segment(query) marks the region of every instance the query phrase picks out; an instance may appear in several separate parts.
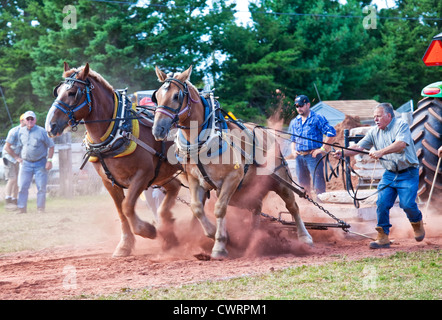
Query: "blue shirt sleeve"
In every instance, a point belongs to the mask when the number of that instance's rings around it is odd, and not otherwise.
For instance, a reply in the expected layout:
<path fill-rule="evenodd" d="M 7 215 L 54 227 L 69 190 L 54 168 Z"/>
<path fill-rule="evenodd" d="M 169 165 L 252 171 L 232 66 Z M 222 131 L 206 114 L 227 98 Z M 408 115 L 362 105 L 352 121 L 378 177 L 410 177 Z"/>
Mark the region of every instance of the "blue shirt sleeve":
<path fill-rule="evenodd" d="M 320 119 L 320 129 L 323 135 L 325 135 L 328 137 L 335 137 L 336 135 L 336 131 L 334 127 L 330 125 L 327 119 L 323 116 L 318 114 L 318 116 Z"/>

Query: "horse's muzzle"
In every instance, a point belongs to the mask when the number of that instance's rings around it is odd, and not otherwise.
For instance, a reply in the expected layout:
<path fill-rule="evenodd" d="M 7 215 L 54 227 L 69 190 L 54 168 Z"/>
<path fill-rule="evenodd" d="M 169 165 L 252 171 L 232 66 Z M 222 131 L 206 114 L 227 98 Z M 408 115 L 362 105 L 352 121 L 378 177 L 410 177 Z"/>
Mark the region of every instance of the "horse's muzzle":
<path fill-rule="evenodd" d="M 165 118 L 159 118 L 154 121 L 154 124 L 152 128 L 152 133 L 156 141 L 161 141 L 165 140 L 170 129 L 172 123 L 171 119 Z"/>
<path fill-rule="evenodd" d="M 61 126 L 56 123 L 51 123 L 49 128 L 46 128 L 46 130 L 48 134 L 49 137 L 54 137 L 62 135 L 63 132 L 67 125 L 63 126 Z"/>

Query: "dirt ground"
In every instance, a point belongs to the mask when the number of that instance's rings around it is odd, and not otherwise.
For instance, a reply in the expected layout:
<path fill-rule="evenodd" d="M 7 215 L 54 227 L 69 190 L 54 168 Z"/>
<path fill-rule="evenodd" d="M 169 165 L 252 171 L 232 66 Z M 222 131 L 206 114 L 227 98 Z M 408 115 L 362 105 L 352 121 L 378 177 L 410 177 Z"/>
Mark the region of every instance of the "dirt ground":
<path fill-rule="evenodd" d="M 81 299 L 83 294 L 89 298 L 134 289 L 160 287 L 169 287 L 209 280 L 224 279 L 246 275 L 257 275 L 295 266 L 321 264 L 332 261 L 353 260 L 369 257 L 387 256 L 399 251 L 406 252 L 433 249 L 440 249 L 442 245 L 440 215 L 433 215 L 427 220 L 427 236 L 423 242 L 417 244 L 413 238 L 411 228 L 404 216 L 395 219 L 391 237 L 395 240 L 390 249 L 370 250 L 367 245 L 370 240 L 353 235 L 345 234 L 341 229 L 332 229 L 325 231 L 311 231 L 315 244 L 313 248 L 304 246 L 296 241 L 291 231 L 281 228 L 277 225 L 262 223 L 263 229 L 259 231 L 249 232 L 246 221 L 240 220 L 240 214 L 233 209 L 228 212 L 228 229 L 232 244 L 229 248 L 230 258 L 220 261 L 204 260 L 210 253 L 212 241 L 204 236 L 199 225 L 193 225 L 189 215 L 176 220 L 176 231 L 181 245 L 169 251 L 162 251 L 160 239 L 150 240 L 138 237 L 134 255 L 123 258 L 112 258 L 112 253 L 119 239 L 119 224 L 115 216 L 106 215 L 108 221 L 101 221 L 97 226 L 97 233 L 103 228 L 107 229 L 105 235 L 101 240 L 88 243 L 86 238 L 79 244 L 59 247 L 48 247 L 41 250 L 10 253 L 0 255 L 0 299 Z M 372 232 L 375 223 L 355 221 L 353 225 L 358 232 Z M 312 221 L 309 217 L 310 204 L 301 199 L 299 203 L 304 221 Z M 276 212 L 280 209 L 278 204 L 270 199 L 269 204 L 263 212 Z M 174 211 L 181 212 L 190 210 L 186 205 L 179 203 Z M 97 214 L 102 220 L 104 216 L 91 207 L 91 213 Z"/>
<path fill-rule="evenodd" d="M 161 239 L 150 240 L 137 237 L 136 248 L 132 256 L 121 258 L 112 258 L 112 253 L 119 241 L 120 233 L 116 211 L 111 205 L 104 206 L 96 203 L 90 204 L 90 214 L 96 217 L 92 224 L 78 227 L 84 229 L 79 239 L 68 246 L 54 247 L 48 246 L 41 250 L 0 254 L 0 299 L 71 299 L 90 298 L 134 289 L 176 286 L 210 280 L 218 280 L 247 275 L 257 275 L 295 266 L 324 264 L 331 261 L 356 260 L 366 257 L 381 257 L 391 255 L 398 251 L 407 252 L 442 248 L 442 216 L 437 208 L 426 216 L 426 238 L 418 244 L 414 239 L 411 227 L 404 214 L 392 217 L 391 237 L 394 241 L 390 249 L 372 250 L 368 248 L 369 239 L 346 233 L 339 229 L 331 229 L 324 231 L 310 230 L 315 243 L 314 247 L 308 247 L 297 242 L 292 230 L 283 228 L 278 224 L 263 222 L 260 230 L 251 230 L 248 213 L 229 207 L 227 218 L 230 241 L 228 259 L 217 261 L 208 259 L 213 242 L 204 236 L 200 226 L 192 221 L 189 207 L 179 201 L 174 209 L 176 221 L 175 230 L 180 242 L 179 246 L 167 251 L 162 250 Z M 321 213 L 304 199 L 297 199 L 303 220 L 307 222 L 335 222 Z M 350 218 L 345 220 L 353 226 L 350 230 L 375 237 L 375 221 L 362 221 Z M 270 194 L 262 211 L 275 216 L 286 208 Z M 336 129 L 340 138 L 343 131 L 360 125 L 354 118 L 346 118 Z M 344 188 L 340 178 L 326 185 L 328 190 L 340 190 Z M 331 212 L 339 218 L 342 210 L 335 206 Z M 213 200 L 206 203 L 206 209 L 209 213 L 214 205 Z M 74 231 L 61 226 L 60 230 L 68 235 Z M 137 205 L 138 213 L 147 209 Z M 342 145 L 344 141 L 336 141 Z"/>

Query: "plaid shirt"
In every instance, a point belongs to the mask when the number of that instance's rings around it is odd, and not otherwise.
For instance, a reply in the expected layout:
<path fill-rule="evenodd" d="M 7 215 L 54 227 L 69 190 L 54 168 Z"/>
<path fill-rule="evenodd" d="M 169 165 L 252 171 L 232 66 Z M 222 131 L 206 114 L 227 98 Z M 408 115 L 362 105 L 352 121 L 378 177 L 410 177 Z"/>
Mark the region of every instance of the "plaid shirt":
<path fill-rule="evenodd" d="M 302 117 L 299 115 L 293 119 L 290 123 L 288 131 L 291 135 L 291 141 L 296 143 L 296 151 L 307 151 L 320 148 L 322 145 L 323 135 L 330 137 L 336 137 L 336 132 L 335 128 L 330 125 L 328 121 L 325 117 L 310 110 L 309 115 L 304 123 L 302 121 Z M 316 141 L 308 140 L 309 139 L 317 140 Z"/>

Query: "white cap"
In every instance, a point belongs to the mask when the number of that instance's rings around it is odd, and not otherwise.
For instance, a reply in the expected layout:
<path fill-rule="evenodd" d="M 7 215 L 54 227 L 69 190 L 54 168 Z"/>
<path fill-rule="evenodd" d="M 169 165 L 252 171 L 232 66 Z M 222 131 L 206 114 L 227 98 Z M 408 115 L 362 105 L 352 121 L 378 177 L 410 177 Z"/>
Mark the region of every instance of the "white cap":
<path fill-rule="evenodd" d="M 36 119 L 36 116 L 34 112 L 32 111 L 28 111 L 24 113 L 24 119 L 28 119 L 26 118 L 31 117 L 35 119 Z"/>

